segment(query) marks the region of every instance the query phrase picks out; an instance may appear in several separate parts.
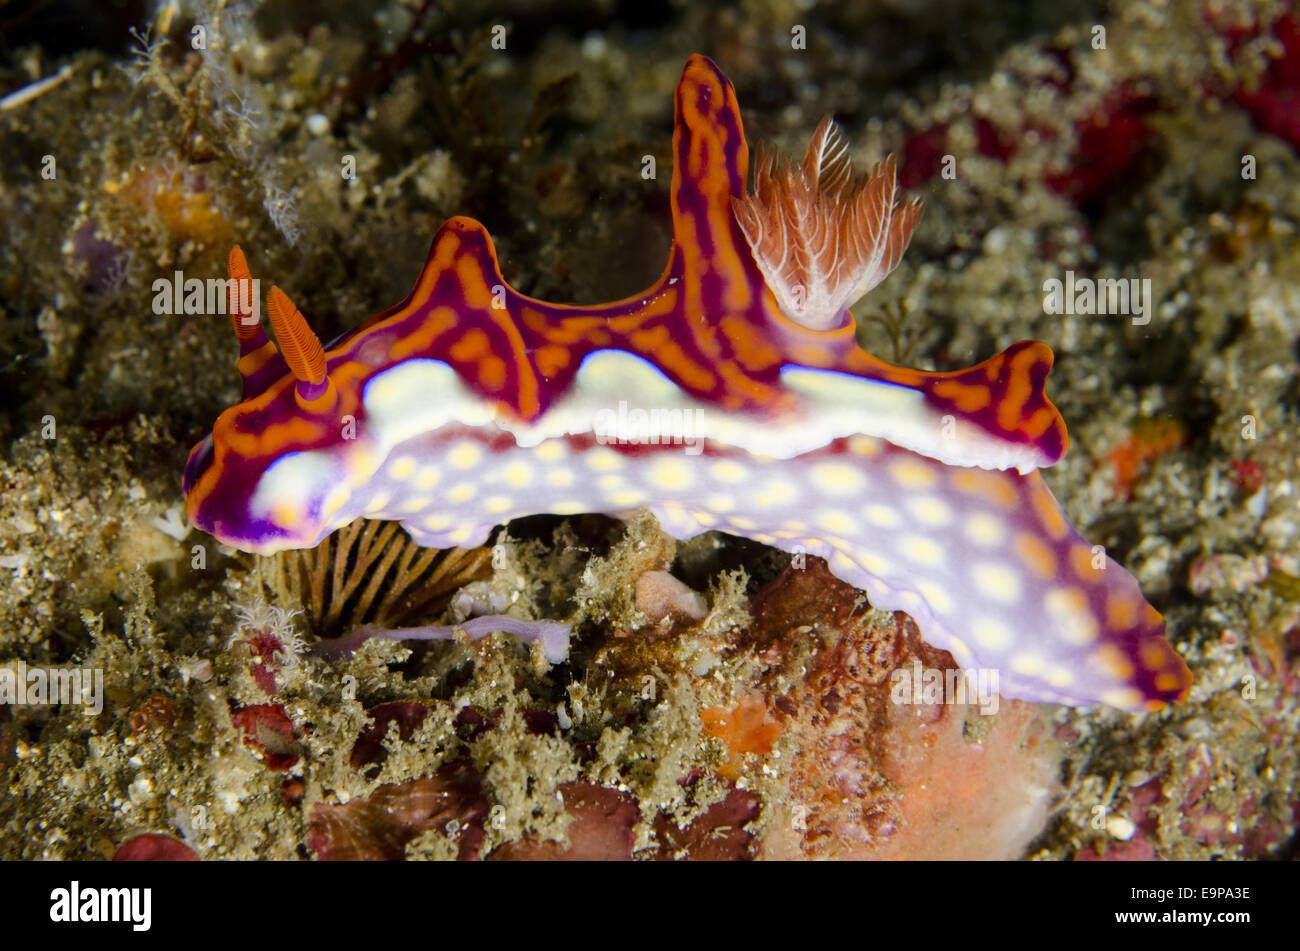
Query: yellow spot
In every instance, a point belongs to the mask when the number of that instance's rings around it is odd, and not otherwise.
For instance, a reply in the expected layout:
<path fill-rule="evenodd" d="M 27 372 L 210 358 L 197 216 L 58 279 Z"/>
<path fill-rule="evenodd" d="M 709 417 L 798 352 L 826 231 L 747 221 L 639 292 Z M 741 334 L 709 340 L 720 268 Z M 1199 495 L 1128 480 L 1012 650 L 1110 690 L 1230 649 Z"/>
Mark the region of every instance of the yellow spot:
<path fill-rule="evenodd" d="M 472 498 L 476 492 L 476 488 L 474 484 L 467 482 L 462 482 L 453 487 L 448 491 L 447 496 L 448 500 L 455 502 L 465 502 Z"/>
<path fill-rule="evenodd" d="M 461 545 L 468 542 L 473 533 L 473 528 L 469 526 L 461 526 L 448 533 L 447 537 L 450 542 L 455 545 Z"/>
<path fill-rule="evenodd" d="M 945 527 L 952 521 L 952 512 L 949 506 L 935 495 L 923 495 L 908 498 L 904 504 L 911 515 L 921 524 L 930 527 Z"/>
<path fill-rule="evenodd" d="M 503 469 L 503 478 L 508 485 L 515 487 L 520 487 L 528 485 L 532 478 L 532 468 L 522 461 L 513 461 Z"/>
<path fill-rule="evenodd" d="M 572 485 L 574 481 L 574 474 L 569 468 L 549 470 L 546 475 L 546 483 L 553 486 L 566 487 Z"/>
<path fill-rule="evenodd" d="M 828 531 L 843 535 L 852 534 L 856 528 L 855 522 L 843 512 L 834 510 L 823 510 L 816 515 L 816 524 Z"/>
<path fill-rule="evenodd" d="M 1080 645 L 1091 643 L 1098 636 L 1098 625 L 1090 610 L 1089 602 L 1084 592 L 1077 588 L 1055 588 L 1047 594 L 1044 600 L 1044 607 L 1058 625 L 1060 636 L 1069 643 Z"/>
<path fill-rule="evenodd" d="M 890 472 L 896 482 L 901 486 L 908 489 L 921 489 L 933 487 L 938 480 L 934 469 L 916 459 L 904 457 L 895 460 L 889 465 Z"/>
<path fill-rule="evenodd" d="M 350 497 L 350 492 L 346 486 L 337 486 L 331 491 L 322 504 L 321 516 L 323 520 L 329 520 Z"/>
<path fill-rule="evenodd" d="M 1138 624 L 1138 606 L 1135 600 L 1123 594 L 1111 594 L 1107 600 L 1107 626 L 1113 630 L 1122 631 L 1129 631 Z"/>
<path fill-rule="evenodd" d="M 810 471 L 810 478 L 815 487 L 830 495 L 845 495 L 861 491 L 866 486 L 866 479 L 858 469 L 846 463 L 838 461 L 829 461 L 815 464 Z"/>
<path fill-rule="evenodd" d="M 757 524 L 750 519 L 743 517 L 737 517 L 733 516 L 728 519 L 729 523 L 734 527 L 742 531 L 747 532 L 753 531 L 757 529 Z"/>
<path fill-rule="evenodd" d="M 1126 680 L 1134 675 L 1134 666 L 1122 650 L 1113 644 L 1105 644 L 1088 656 L 1092 665 L 1117 680 Z M 1114 704 L 1120 707 L 1124 704 Z"/>
<path fill-rule="evenodd" d="M 1103 568 L 1094 567 L 1092 547 L 1085 543 L 1075 543 L 1069 547 L 1069 561 L 1076 577 L 1086 583 L 1094 584 L 1104 580 Z M 1104 559 L 1100 565 L 1105 566 Z"/>
<path fill-rule="evenodd" d="M 743 481 L 748 477 L 748 473 L 744 466 L 733 460 L 723 459 L 713 464 L 710 469 L 710 474 L 715 480 L 728 484 L 736 484 Z"/>
<path fill-rule="evenodd" d="M 846 553 L 837 549 L 833 552 L 829 562 L 830 569 L 837 576 L 841 578 L 855 574 L 860 567 L 848 557 Z"/>
<path fill-rule="evenodd" d="M 631 507 L 639 505 L 644 501 L 645 497 L 644 493 L 638 490 L 631 489 L 621 491 L 610 495 L 609 500 L 611 504 L 623 507 Z"/>
<path fill-rule="evenodd" d="M 558 439 L 553 439 L 541 443 L 532 451 L 537 459 L 546 462 L 555 462 L 564 458 L 567 452 L 567 447 L 563 441 Z"/>
<path fill-rule="evenodd" d="M 1100 696 L 1101 701 L 1117 708 L 1131 710 L 1138 709 L 1142 702 L 1141 694 L 1134 688 L 1125 687 L 1104 691 Z"/>
<path fill-rule="evenodd" d="M 609 474 L 600 477 L 597 481 L 597 487 L 607 494 L 618 489 L 625 484 L 625 480 L 623 476 L 616 474 Z"/>
<path fill-rule="evenodd" d="M 414 473 L 416 466 L 415 460 L 409 456 L 404 455 L 397 458 L 388 466 L 387 473 L 390 478 L 399 481 L 403 481 L 407 479 Z"/>
<path fill-rule="evenodd" d="M 511 498 L 504 496 L 497 495 L 489 497 L 482 502 L 482 510 L 490 514 L 501 514 L 507 512 L 512 506 Z"/>
<path fill-rule="evenodd" d="M 1006 604 L 1014 604 L 1019 601 L 1021 594 L 1020 576 L 1006 565 L 998 563 L 977 562 L 972 569 L 972 576 L 980 592 L 993 600 Z"/>
<path fill-rule="evenodd" d="M 1152 639 L 1144 642 L 1139 649 L 1139 654 L 1143 665 L 1152 670 L 1158 670 L 1166 666 L 1168 657 L 1168 648 L 1164 641 Z"/>
<path fill-rule="evenodd" d="M 1006 531 L 1005 524 L 995 517 L 986 513 L 979 512 L 972 514 L 965 519 L 963 529 L 966 536 L 973 543 L 986 547 L 993 547 L 1000 544 L 1004 539 Z"/>
<path fill-rule="evenodd" d="M 368 481 L 378 469 L 378 463 L 375 453 L 371 450 L 362 445 L 358 445 L 347 452 L 344 463 L 349 483 L 354 487 L 362 485 Z"/>
<path fill-rule="evenodd" d="M 1018 503 L 1016 490 L 1010 476 L 1004 473 L 972 468 L 964 468 L 952 473 L 950 477 L 951 484 L 962 492 L 976 496 L 1007 510 L 1013 510 Z"/>
<path fill-rule="evenodd" d="M 710 513 L 700 510 L 690 510 L 689 514 L 703 527 L 710 527 L 717 524 L 718 519 Z M 755 535 L 756 540 L 762 541 L 762 539 L 758 539 Z"/>
<path fill-rule="evenodd" d="M 439 531 L 449 528 L 452 523 L 452 517 L 444 512 L 426 517 L 421 523 L 430 530 Z"/>
<path fill-rule="evenodd" d="M 761 507 L 777 507 L 793 502 L 797 495 L 794 485 L 789 481 L 781 479 L 776 479 L 767 483 L 756 499 L 757 505 Z"/>
<path fill-rule="evenodd" d="M 735 501 L 731 496 L 723 493 L 715 493 L 705 498 L 704 503 L 707 508 L 714 513 L 725 514 L 731 511 L 735 508 Z"/>
<path fill-rule="evenodd" d="M 683 459 L 673 456 L 665 456 L 656 460 L 650 468 L 649 477 L 654 484 L 663 489 L 674 491 L 678 491 L 688 488 L 692 481 L 692 475 L 690 467 Z"/>
<path fill-rule="evenodd" d="M 482 450 L 477 444 L 469 441 L 462 441 L 455 445 L 450 451 L 447 456 L 449 464 L 457 468 L 465 469 L 474 466 L 482 458 Z"/>
<path fill-rule="evenodd" d="M 417 489 L 427 491 L 431 489 L 436 485 L 440 478 L 440 471 L 434 467 L 425 467 L 420 471 L 415 483 Z"/>
<path fill-rule="evenodd" d="M 1039 578 L 1049 580 L 1055 578 L 1057 573 L 1057 562 L 1054 554 L 1048 545 L 1035 535 L 1025 532 L 1016 534 L 1014 545 L 1017 553 L 1025 565 Z"/>
<path fill-rule="evenodd" d="M 881 440 L 863 435 L 854 435 L 848 439 L 847 448 L 853 454 L 869 458 L 878 455 L 881 449 Z"/>
<path fill-rule="evenodd" d="M 302 508 L 300 501 L 287 499 L 275 502 L 271 508 L 271 520 L 278 525 L 288 528 L 292 528 L 300 521 Z"/>
<path fill-rule="evenodd" d="M 623 457 L 615 451 L 603 446 L 599 446 L 588 450 L 583 457 L 589 467 L 596 471 L 607 472 L 619 469 L 624 463 Z"/>
<path fill-rule="evenodd" d="M 999 650 L 1004 649 L 1012 643 L 1012 636 L 1005 624 L 992 618 L 982 617 L 976 619 L 972 626 L 972 633 L 977 643 L 990 650 Z"/>
<path fill-rule="evenodd" d="M 897 527 L 901 523 L 901 519 L 896 510 L 889 506 L 879 503 L 873 503 L 863 508 L 863 515 L 870 524 L 883 528 Z"/>
<path fill-rule="evenodd" d="M 943 587 L 932 581 L 924 580 L 917 583 L 917 587 L 921 595 L 929 605 L 933 611 L 944 614 L 949 613 L 953 610 L 954 605 L 950 597 Z"/>
<path fill-rule="evenodd" d="M 1073 672 L 1066 668 L 1055 665 L 1048 668 L 1044 676 L 1050 686 L 1061 690 L 1074 682 L 1074 676 Z"/>
<path fill-rule="evenodd" d="M 946 649 L 950 651 L 958 662 L 960 667 L 967 668 L 971 666 L 973 659 L 972 653 L 963 640 L 953 636 L 949 636 L 949 642 Z"/>
<path fill-rule="evenodd" d="M 925 536 L 912 534 L 904 537 L 899 544 L 900 551 L 909 559 L 920 564 L 930 566 L 936 566 L 942 563 L 943 557 L 943 551 L 940 545 L 932 539 Z"/>
<path fill-rule="evenodd" d="M 1035 676 L 1043 670 L 1044 664 L 1039 656 L 1027 653 L 1021 653 L 1014 656 L 1011 661 L 1010 666 L 1013 672 L 1026 676 Z"/>
<path fill-rule="evenodd" d="M 1154 682 L 1156 689 L 1165 692 L 1177 690 L 1183 686 L 1182 678 L 1178 674 L 1172 673 L 1161 673 L 1156 677 Z"/>
<path fill-rule="evenodd" d="M 891 563 L 876 552 L 858 547 L 855 551 L 856 558 L 865 570 L 874 575 L 882 575 L 890 573 L 893 567 Z"/>
<path fill-rule="evenodd" d="M 385 509 L 392 498 L 392 494 L 388 492 L 380 492 L 371 499 L 365 508 L 365 512 L 369 514 L 377 513 Z"/>
<path fill-rule="evenodd" d="M 1044 484 L 1040 482 L 1036 491 L 1029 491 L 1028 497 L 1034 511 L 1049 536 L 1058 541 L 1064 538 L 1069 532 L 1069 525 L 1056 502 Z"/>
<path fill-rule="evenodd" d="M 588 504 L 577 500 L 566 500 L 554 503 L 548 506 L 550 512 L 559 515 L 573 515 L 580 514 L 589 510 Z"/>

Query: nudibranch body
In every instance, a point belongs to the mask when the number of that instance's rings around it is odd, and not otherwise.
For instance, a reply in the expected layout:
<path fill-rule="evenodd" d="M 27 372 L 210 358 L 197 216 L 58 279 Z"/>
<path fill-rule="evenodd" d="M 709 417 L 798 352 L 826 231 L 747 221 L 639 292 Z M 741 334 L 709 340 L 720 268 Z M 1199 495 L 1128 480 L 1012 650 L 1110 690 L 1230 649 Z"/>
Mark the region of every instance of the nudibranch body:
<path fill-rule="evenodd" d="M 892 159 L 858 183 L 845 142 L 828 120 L 819 127 L 801 165 L 759 157 L 753 195 L 746 192 L 749 154 L 732 85 L 709 59 L 693 56 L 677 88 L 671 202 L 674 238 L 664 275 L 641 295 L 598 306 L 557 305 L 523 296 L 505 284 L 488 233 L 474 220 L 453 217 L 436 234 L 426 265 L 408 298 L 323 348 L 285 295 L 273 287 L 266 303 L 280 350 L 267 339 L 255 314 L 234 314 L 245 400 L 224 412 L 190 457 L 184 479 L 190 521 L 227 544 L 258 553 L 309 547 L 357 518 L 396 519 L 421 546 L 480 545 L 495 525 L 527 514 L 625 513 L 647 507 L 679 538 L 715 528 L 826 558 L 835 574 L 868 592 L 875 607 L 908 611 L 930 643 L 951 652 L 961 666 L 997 668 L 1003 695 L 1032 700 L 1152 710 L 1185 694 L 1191 676 L 1164 636 L 1164 623 L 1128 572 L 1076 533 L 1036 470 L 1057 461 L 1067 449 L 1066 427 L 1043 390 L 1053 356 L 1046 345 L 1024 341 L 967 371 L 931 373 L 887 365 L 858 348 L 847 307 L 895 267 L 919 218 L 920 205 L 898 202 Z M 238 248 L 229 262 L 232 281 L 250 278 Z"/>

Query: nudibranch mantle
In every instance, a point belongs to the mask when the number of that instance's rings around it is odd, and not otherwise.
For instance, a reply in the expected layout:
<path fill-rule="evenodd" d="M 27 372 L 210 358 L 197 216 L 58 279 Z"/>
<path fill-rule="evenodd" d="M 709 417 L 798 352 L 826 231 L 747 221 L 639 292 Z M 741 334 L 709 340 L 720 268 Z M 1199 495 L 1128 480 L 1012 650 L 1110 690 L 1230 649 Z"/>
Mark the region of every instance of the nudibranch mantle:
<path fill-rule="evenodd" d="M 1074 531 L 1036 469 L 1059 461 L 1068 444 L 1064 423 L 1044 392 L 1053 354 L 1046 345 L 1026 340 L 966 371 L 934 374 L 885 364 L 860 350 L 847 307 L 895 267 L 921 214 L 919 203 L 898 203 L 892 158 L 859 182 L 846 143 L 828 120 L 821 123 L 801 165 L 759 156 L 753 195 L 746 192 L 749 158 L 733 87 L 710 59 L 692 56 L 676 89 L 671 198 L 674 238 L 661 279 L 635 297 L 596 306 L 558 305 L 526 297 L 505 283 L 487 230 L 471 218 L 453 217 L 439 229 L 415 288 L 405 300 L 323 347 L 283 292 L 273 287 L 266 304 L 279 348 L 263 333 L 259 313 L 233 312 L 245 393 L 192 452 L 183 477 L 190 522 L 228 544 L 259 554 L 312 546 L 356 518 L 397 519 L 418 544 L 433 547 L 480 545 L 495 525 L 527 514 L 627 513 L 647 507 L 679 538 L 718 528 L 785 549 L 825 557 L 836 575 L 868 592 L 875 607 L 911 613 L 927 641 L 951 652 L 962 667 L 997 668 L 1004 696 L 1149 711 L 1186 694 L 1191 674 L 1164 638 L 1164 623 L 1128 572 Z M 232 283 L 251 278 L 241 251 L 229 258 Z"/>

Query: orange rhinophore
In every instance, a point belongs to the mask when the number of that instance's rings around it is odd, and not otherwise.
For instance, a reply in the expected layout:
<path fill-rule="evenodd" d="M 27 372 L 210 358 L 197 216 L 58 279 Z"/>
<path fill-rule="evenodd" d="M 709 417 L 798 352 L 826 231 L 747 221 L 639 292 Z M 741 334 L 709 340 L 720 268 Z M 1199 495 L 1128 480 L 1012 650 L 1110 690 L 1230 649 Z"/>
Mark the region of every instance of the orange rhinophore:
<path fill-rule="evenodd" d="M 327 373 L 325 354 L 319 339 L 310 329 L 304 317 L 286 294 L 276 286 L 272 286 L 267 299 L 268 313 L 281 354 L 297 383 L 296 393 L 299 405 L 305 410 L 317 412 L 331 408 L 335 401 L 335 391 Z"/>

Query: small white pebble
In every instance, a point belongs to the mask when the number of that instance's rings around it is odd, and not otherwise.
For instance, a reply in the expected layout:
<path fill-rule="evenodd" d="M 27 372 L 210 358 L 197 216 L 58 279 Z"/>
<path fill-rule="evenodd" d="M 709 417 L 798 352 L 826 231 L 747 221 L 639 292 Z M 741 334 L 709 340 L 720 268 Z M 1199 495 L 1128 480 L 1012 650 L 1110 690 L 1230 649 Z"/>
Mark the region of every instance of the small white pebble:
<path fill-rule="evenodd" d="M 1106 823 L 1107 832 L 1114 838 L 1123 841 L 1128 841 L 1133 837 L 1136 831 L 1136 826 L 1129 818 L 1122 816 L 1111 816 Z"/>
<path fill-rule="evenodd" d="M 330 129 L 330 123 L 328 117 L 321 113 L 315 113 L 307 117 L 306 122 L 307 129 L 311 135 L 316 136 L 324 135 Z"/>

